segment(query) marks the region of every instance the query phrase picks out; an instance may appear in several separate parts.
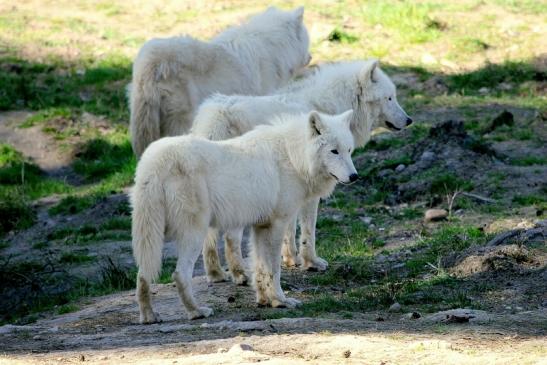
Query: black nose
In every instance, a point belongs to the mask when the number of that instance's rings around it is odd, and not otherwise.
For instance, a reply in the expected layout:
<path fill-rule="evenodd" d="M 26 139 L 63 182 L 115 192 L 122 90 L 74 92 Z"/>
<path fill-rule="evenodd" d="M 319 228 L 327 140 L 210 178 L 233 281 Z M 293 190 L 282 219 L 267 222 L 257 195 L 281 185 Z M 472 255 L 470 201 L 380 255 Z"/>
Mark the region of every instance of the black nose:
<path fill-rule="evenodd" d="M 406 121 L 406 125 L 408 126 L 412 124 L 413 122 L 413 120 L 412 119 L 408 117 Z"/>
<path fill-rule="evenodd" d="M 358 175 L 356 174 L 351 174 L 349 178 L 351 183 L 352 182 L 353 182 L 357 180 L 358 179 Z"/>

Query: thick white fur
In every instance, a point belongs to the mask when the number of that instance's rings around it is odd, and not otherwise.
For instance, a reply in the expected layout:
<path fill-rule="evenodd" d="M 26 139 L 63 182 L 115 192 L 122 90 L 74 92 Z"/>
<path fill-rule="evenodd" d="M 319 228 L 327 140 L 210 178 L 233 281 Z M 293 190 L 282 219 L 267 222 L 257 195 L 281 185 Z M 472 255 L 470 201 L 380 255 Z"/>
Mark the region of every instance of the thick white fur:
<path fill-rule="evenodd" d="M 316 112 L 283 118 L 274 125 L 262 126 L 238 138 L 220 142 L 216 142 L 193 136 L 167 137 L 152 143 L 145 151 L 137 167 L 135 185 L 131 193 L 133 250 L 139 270 L 137 280 L 137 293 L 142 323 L 157 322 L 150 300 L 150 283 L 160 274 L 163 241 L 173 239 L 178 242 L 178 261 L 173 277 L 183 304 L 190 319 L 212 315 L 211 308 L 198 306 L 192 294 L 191 281 L 194 265 L 201 251 L 209 228 L 228 229 L 251 225 L 254 262 L 254 284 L 259 305 L 283 306 L 294 307 L 299 301 L 285 297 L 280 285 L 280 270 L 281 248 L 284 233 L 302 205 L 308 201 L 331 193 L 337 181 L 347 182 L 356 171 L 351 159 L 354 143 L 349 127 L 352 111 L 334 116 L 321 115 Z M 338 154 L 331 153 L 334 148 L 340 150 Z"/>
<path fill-rule="evenodd" d="M 221 140 L 240 135 L 260 124 L 269 123 L 270 118 L 281 113 L 318 111 L 329 114 L 336 114 L 351 108 L 355 110 L 351 126 L 355 145 L 360 147 L 365 145 L 370 138 L 372 129 L 382 127 L 394 130 L 404 129 L 411 121 L 397 101 L 395 86 L 384 72 L 380 69 L 376 60 L 342 62 L 319 66 L 315 72 L 306 78 L 293 82 L 268 96 L 214 95 L 205 100 L 198 110 L 191 132 L 196 135 L 215 140 Z M 300 213 L 301 234 L 300 241 L 300 257 L 296 257 L 294 223 L 288 232 L 283 249 L 283 257 L 286 265 L 292 266 L 301 263 L 305 269 L 326 270 L 327 262 L 315 254 L 315 224 L 317 216 L 318 199 L 305 206 Z M 234 283 L 243 284 L 246 280 L 238 239 L 242 234 L 242 227 L 238 230 L 228 231 L 225 236 L 227 261 Z M 224 275 L 219 263 L 215 236 L 211 234 L 205 246 L 204 255 L 208 278 L 212 282 L 224 280 Z"/>
<path fill-rule="evenodd" d="M 303 7 L 287 12 L 271 7 L 263 13 L 254 16 L 246 24 L 228 29 L 214 38 L 208 43 L 186 36 L 149 40 L 141 49 L 134 62 L 132 83 L 129 88 L 130 110 L 130 130 L 133 149 L 136 155 L 140 156 L 149 143 L 163 136 L 181 135 L 189 130 L 196 110 L 203 99 L 215 92 L 227 94 L 242 93 L 253 95 L 259 95 L 271 92 L 283 85 L 304 66 L 308 64 L 310 57 L 308 52 L 309 40 L 307 31 L 302 22 L 303 16 Z"/>

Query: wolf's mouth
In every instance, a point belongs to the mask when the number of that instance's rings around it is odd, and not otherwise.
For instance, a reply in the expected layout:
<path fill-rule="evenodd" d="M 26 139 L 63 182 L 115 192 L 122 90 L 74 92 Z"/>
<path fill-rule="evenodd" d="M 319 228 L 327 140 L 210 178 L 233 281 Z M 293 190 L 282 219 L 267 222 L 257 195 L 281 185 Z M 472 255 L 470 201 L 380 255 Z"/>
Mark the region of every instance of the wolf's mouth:
<path fill-rule="evenodd" d="M 398 128 L 394 125 L 388 121 L 385 121 L 386 126 L 390 129 L 397 131 L 401 130 L 403 128 Z"/>

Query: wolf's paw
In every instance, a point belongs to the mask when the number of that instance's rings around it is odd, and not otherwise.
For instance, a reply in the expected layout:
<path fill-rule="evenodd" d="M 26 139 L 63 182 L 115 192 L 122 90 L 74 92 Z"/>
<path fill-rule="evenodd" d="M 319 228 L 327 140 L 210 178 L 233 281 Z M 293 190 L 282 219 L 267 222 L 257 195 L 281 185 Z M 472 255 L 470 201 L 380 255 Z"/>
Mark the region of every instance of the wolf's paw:
<path fill-rule="evenodd" d="M 282 257 L 284 266 L 287 267 L 295 267 L 300 266 L 302 265 L 302 261 L 300 257 L 298 256 L 288 255 Z"/>
<path fill-rule="evenodd" d="M 222 282 L 229 281 L 229 277 L 222 271 L 213 271 L 215 272 L 207 273 L 207 282 L 210 283 L 217 283 Z"/>
<path fill-rule="evenodd" d="M 326 271 L 328 267 L 328 262 L 320 257 L 316 257 L 310 260 L 304 259 L 303 262 L 302 268 L 303 270 L 312 271 Z"/>
<path fill-rule="evenodd" d="M 285 298 L 281 299 L 273 299 L 271 303 L 271 306 L 275 308 L 294 308 L 302 304 L 302 302 L 296 299 L 292 298 Z"/>
<path fill-rule="evenodd" d="M 144 312 L 140 314 L 140 323 L 143 324 L 149 324 L 162 322 L 158 315 L 151 310 Z"/>
<path fill-rule="evenodd" d="M 188 313 L 188 319 L 192 320 L 196 319 L 205 318 L 211 316 L 213 313 L 213 309 L 208 307 L 200 307 L 196 310 L 192 311 Z"/>
<path fill-rule="evenodd" d="M 249 282 L 249 278 L 246 274 L 245 272 L 234 272 L 236 273 L 232 273 L 232 280 L 236 285 L 247 286 Z"/>

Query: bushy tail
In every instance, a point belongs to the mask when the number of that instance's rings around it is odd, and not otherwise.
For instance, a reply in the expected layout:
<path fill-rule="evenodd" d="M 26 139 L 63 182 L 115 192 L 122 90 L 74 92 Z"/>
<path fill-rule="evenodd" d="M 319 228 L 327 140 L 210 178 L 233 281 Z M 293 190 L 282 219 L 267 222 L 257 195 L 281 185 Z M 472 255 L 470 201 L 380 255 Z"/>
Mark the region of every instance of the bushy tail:
<path fill-rule="evenodd" d="M 140 157 L 148 145 L 160 137 L 162 102 L 166 104 L 163 108 L 167 110 L 174 109 L 192 109 L 192 102 L 186 85 L 188 75 L 205 74 L 212 68 L 218 51 L 218 47 L 187 37 L 175 37 L 166 39 L 154 39 L 146 43 L 141 49 L 134 63 L 133 70 L 133 77 L 129 92 L 130 106 L 130 130 L 133 149 L 135 154 Z"/>
<path fill-rule="evenodd" d="M 159 90 L 153 85 L 136 86 L 134 82 L 131 87 L 130 96 L 130 131 L 133 150 L 136 156 L 140 157 L 148 145 L 154 141 L 160 138 L 160 118 L 161 98 Z"/>
<path fill-rule="evenodd" d="M 162 251 L 164 239 L 165 225 L 165 200 L 159 182 L 149 180 L 147 184 L 136 184 L 131 194 L 131 200 L 133 209 L 132 214 L 132 241 L 133 253 L 139 272 L 139 276 L 150 282 L 158 278 L 160 274 L 162 265 Z"/>

